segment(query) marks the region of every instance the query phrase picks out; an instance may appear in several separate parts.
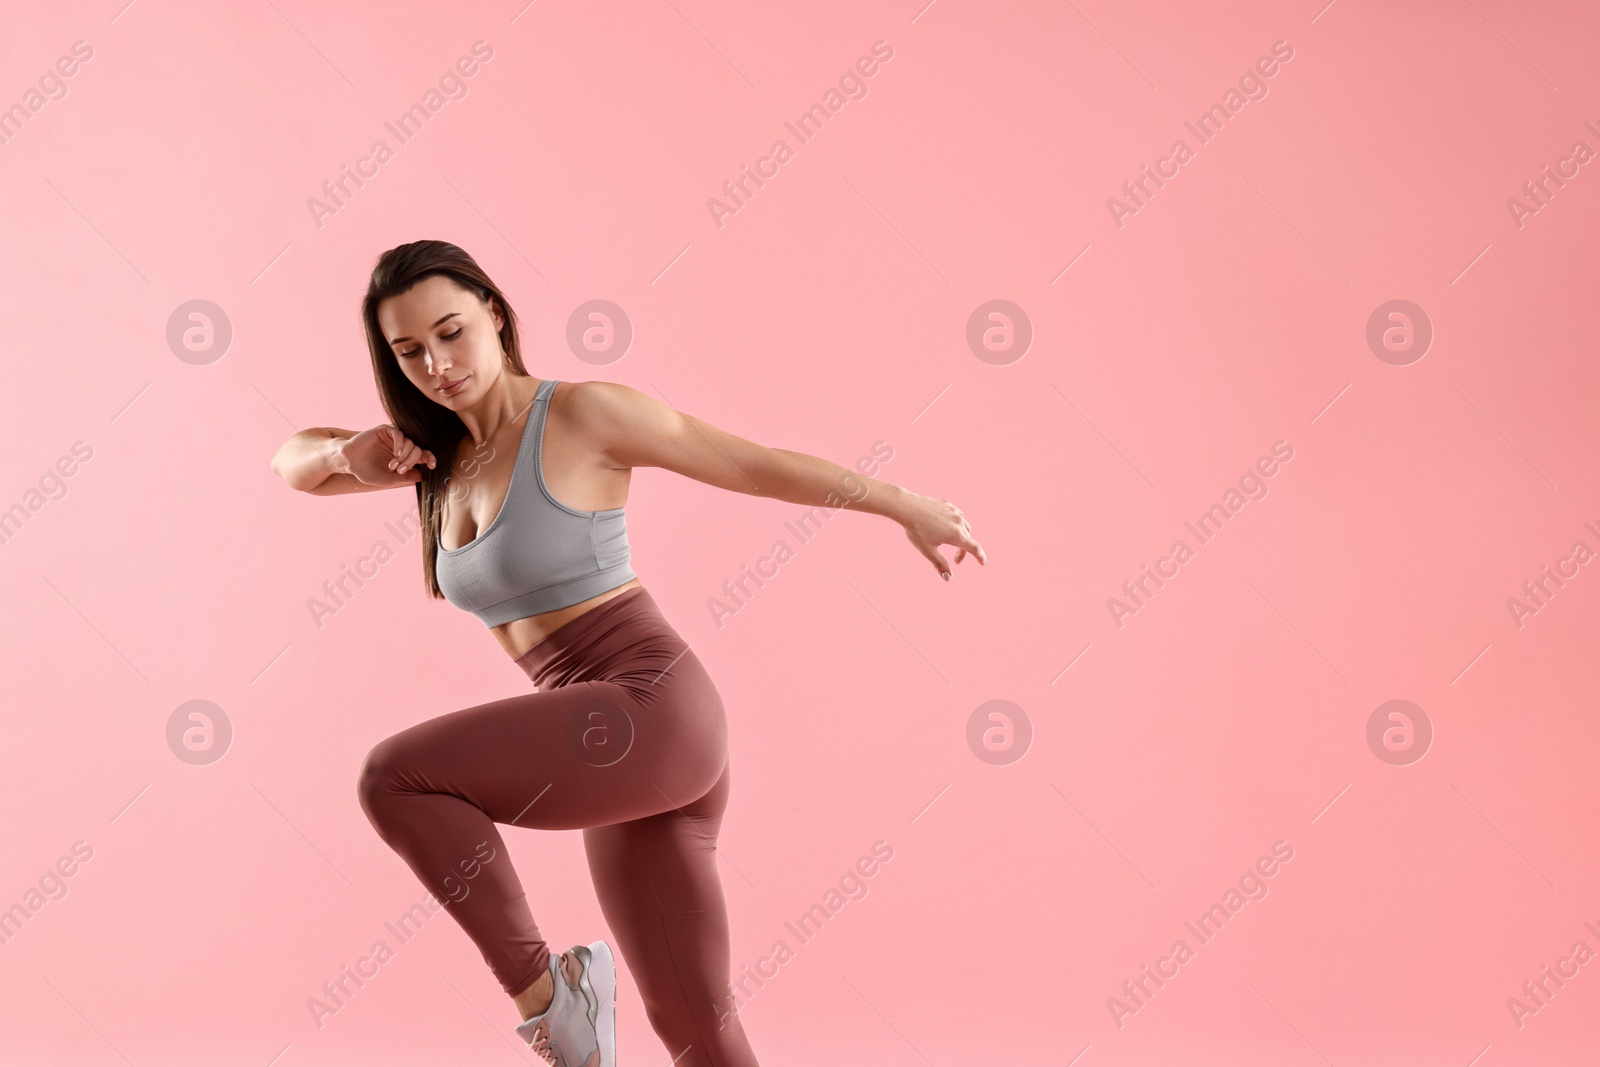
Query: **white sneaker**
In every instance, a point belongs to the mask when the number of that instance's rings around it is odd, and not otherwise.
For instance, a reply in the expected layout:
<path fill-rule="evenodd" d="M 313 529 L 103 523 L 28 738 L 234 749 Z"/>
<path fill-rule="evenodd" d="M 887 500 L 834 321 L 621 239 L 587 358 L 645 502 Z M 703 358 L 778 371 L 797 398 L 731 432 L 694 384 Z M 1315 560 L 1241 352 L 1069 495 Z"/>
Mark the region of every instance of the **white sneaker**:
<path fill-rule="evenodd" d="M 615 1036 L 615 1001 L 616 977 L 614 957 L 608 944 L 601 939 L 586 946 L 578 945 L 551 959 L 553 994 L 551 1004 L 545 1012 L 518 1025 L 516 1031 L 530 1047 L 544 1054 L 555 1067 L 616 1067 Z M 563 964 L 570 955 L 579 965 L 577 986 L 568 983 Z"/>

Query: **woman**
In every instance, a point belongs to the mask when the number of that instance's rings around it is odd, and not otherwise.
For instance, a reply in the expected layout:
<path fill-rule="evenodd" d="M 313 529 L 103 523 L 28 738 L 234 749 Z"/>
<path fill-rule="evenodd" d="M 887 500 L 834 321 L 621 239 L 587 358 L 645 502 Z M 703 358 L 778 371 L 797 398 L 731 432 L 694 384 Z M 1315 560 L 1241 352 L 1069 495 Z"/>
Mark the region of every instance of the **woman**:
<path fill-rule="evenodd" d="M 327 495 L 415 485 L 422 522 L 424 575 L 430 593 L 476 614 L 533 682 L 536 690 L 425 720 L 376 744 L 360 769 L 359 798 L 374 827 L 463 927 L 524 1018 L 516 1032 L 557 1067 L 615 1067 L 615 967 L 607 942 L 595 941 L 554 957 L 540 934 L 495 824 L 552 830 L 581 828 L 597 900 L 639 987 L 648 1018 L 678 1067 L 753 1067 L 757 1062 L 729 1000 L 730 942 L 714 850 L 730 784 L 724 706 L 704 666 L 666 619 L 631 567 L 623 515 L 632 467 L 659 466 L 718 487 L 812 506 L 851 506 L 901 522 L 910 541 L 948 581 L 952 570 L 937 546 L 987 560 L 959 509 L 804 454 L 763 447 L 717 429 L 621 384 L 531 378 L 523 367 L 515 315 L 504 296 L 466 252 L 443 241 L 418 241 L 384 252 L 374 269 L 362 309 L 374 374 L 391 423 L 359 432 L 325 427 L 299 432 L 280 448 L 271 466 L 293 489 Z"/>

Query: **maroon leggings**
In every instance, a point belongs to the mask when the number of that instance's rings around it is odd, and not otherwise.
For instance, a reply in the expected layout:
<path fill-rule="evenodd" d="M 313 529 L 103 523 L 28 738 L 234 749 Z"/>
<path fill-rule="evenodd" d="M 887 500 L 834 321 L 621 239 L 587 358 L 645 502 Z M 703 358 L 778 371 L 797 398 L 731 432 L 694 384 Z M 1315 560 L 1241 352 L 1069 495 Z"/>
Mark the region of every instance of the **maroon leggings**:
<path fill-rule="evenodd" d="M 640 585 L 561 625 L 517 660 L 538 690 L 441 715 L 391 735 L 372 748 L 359 774 L 359 800 L 376 830 L 463 927 L 508 995 L 521 993 L 547 969 L 550 957 L 495 823 L 545 830 L 582 829 L 592 882 L 615 945 L 639 989 L 648 1020 L 675 1059 L 673 1067 L 757 1067 L 728 991 L 730 956 L 727 915 L 717 867 L 716 842 L 729 793 L 726 710 L 705 668 Z"/>

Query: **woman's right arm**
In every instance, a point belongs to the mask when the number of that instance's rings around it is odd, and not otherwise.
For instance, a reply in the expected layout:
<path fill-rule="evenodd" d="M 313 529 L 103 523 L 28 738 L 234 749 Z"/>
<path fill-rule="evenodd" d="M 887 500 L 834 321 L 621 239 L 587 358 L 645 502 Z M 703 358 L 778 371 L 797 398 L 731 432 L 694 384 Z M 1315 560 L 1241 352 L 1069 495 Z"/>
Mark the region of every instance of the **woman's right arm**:
<path fill-rule="evenodd" d="M 281 446 L 271 460 L 271 469 L 293 489 L 318 495 L 334 495 L 411 485 L 421 479 L 417 464 L 436 465 L 432 453 L 419 448 L 392 426 L 382 425 L 362 432 L 332 427 L 316 427 L 296 433 Z"/>

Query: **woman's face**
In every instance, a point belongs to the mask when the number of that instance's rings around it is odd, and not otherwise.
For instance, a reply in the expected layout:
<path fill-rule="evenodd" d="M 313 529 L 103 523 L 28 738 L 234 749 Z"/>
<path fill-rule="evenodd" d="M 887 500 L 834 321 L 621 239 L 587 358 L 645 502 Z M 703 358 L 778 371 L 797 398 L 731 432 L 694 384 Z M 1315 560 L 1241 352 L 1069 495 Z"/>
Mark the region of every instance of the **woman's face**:
<path fill-rule="evenodd" d="M 492 387 L 506 364 L 498 333 L 504 318 L 447 277 L 435 275 L 422 280 L 405 293 L 382 301 L 377 308 L 378 323 L 402 371 L 424 395 L 454 410 L 469 407 Z"/>

